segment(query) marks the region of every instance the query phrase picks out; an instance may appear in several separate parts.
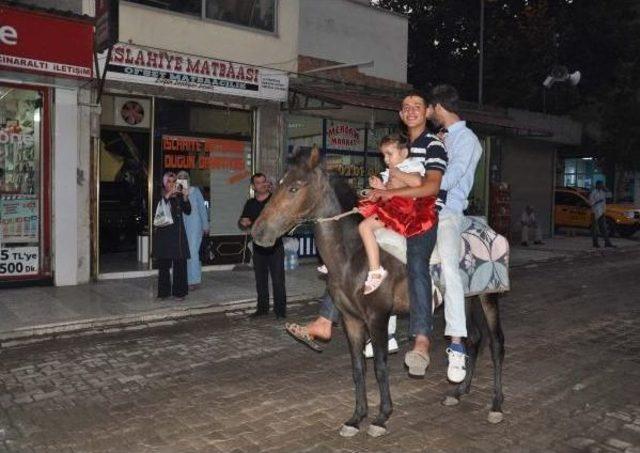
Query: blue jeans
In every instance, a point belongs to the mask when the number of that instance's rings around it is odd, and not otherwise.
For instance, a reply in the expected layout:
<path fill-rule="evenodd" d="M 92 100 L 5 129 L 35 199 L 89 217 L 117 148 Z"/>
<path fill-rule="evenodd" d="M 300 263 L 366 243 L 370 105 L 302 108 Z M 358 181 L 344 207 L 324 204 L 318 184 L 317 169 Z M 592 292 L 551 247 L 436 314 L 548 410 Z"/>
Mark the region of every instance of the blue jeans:
<path fill-rule="evenodd" d="M 410 308 L 410 325 L 409 332 L 411 336 L 422 335 L 429 336 L 433 330 L 432 299 L 432 292 L 431 279 L 429 271 L 429 261 L 437 240 L 437 227 L 434 227 L 425 233 L 407 238 L 407 262 Z"/>
<path fill-rule="evenodd" d="M 330 320 L 334 323 L 338 323 L 340 320 L 340 312 L 335 306 L 329 293 L 326 289 L 324 293 L 321 297 L 320 302 L 320 306 L 319 315 L 322 317 Z"/>
<path fill-rule="evenodd" d="M 407 238 L 407 262 L 410 308 L 410 334 L 414 336 L 419 334 L 430 335 L 433 330 L 432 297 L 431 277 L 429 271 L 429 261 L 437 240 L 437 226 L 423 234 Z M 340 321 L 340 314 L 326 289 L 320 300 L 319 316 L 336 323 Z"/>

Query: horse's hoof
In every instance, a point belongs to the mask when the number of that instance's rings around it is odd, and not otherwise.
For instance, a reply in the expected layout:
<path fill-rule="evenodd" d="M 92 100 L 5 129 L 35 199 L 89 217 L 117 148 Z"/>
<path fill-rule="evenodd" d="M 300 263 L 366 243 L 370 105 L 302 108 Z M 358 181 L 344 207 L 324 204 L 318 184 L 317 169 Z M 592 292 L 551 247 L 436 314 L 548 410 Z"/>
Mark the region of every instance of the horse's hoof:
<path fill-rule="evenodd" d="M 442 405 L 449 407 L 458 405 L 460 402 L 459 398 L 458 398 L 451 396 L 446 396 L 444 400 L 442 401 Z"/>
<path fill-rule="evenodd" d="M 501 412 L 494 411 L 490 411 L 487 418 L 487 421 L 492 424 L 497 424 L 503 421 L 504 417 L 503 413 Z"/>
<path fill-rule="evenodd" d="M 373 424 L 370 424 L 367 431 L 368 435 L 375 438 L 380 437 L 385 435 L 389 432 L 388 431 L 385 427 Z"/>
<path fill-rule="evenodd" d="M 343 425 L 340 430 L 339 433 L 341 437 L 349 438 L 354 436 L 358 434 L 359 433 L 359 429 L 352 426 L 347 425 Z"/>

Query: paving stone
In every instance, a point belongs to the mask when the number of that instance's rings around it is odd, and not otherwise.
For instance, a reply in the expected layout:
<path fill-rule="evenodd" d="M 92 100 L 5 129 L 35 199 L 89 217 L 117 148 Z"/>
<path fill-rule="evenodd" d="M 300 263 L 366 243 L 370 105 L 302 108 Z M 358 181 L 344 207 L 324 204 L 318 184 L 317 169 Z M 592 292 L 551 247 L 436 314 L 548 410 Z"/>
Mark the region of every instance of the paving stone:
<path fill-rule="evenodd" d="M 611 438 L 606 440 L 606 444 L 618 449 L 623 450 L 632 447 L 632 444 L 623 441 L 615 438 Z"/>
<path fill-rule="evenodd" d="M 372 362 L 368 362 L 367 379 L 369 414 L 359 434 L 350 440 L 338 437 L 338 429 L 353 411 L 354 397 L 349 356 L 342 328 L 337 328 L 326 351 L 318 355 L 290 339 L 272 317 L 250 322 L 245 316 L 206 318 L 146 330 L 98 337 L 73 338 L 3 350 L 0 365 L 0 427 L 7 430 L 0 451 L 124 451 L 181 452 L 324 451 L 532 452 L 579 451 L 639 453 L 640 409 L 628 383 L 640 382 L 640 363 L 632 358 L 640 355 L 640 307 L 628 295 L 640 292 L 640 258 L 632 254 L 619 254 L 515 270 L 512 274 L 513 291 L 501 301 L 501 313 L 507 344 L 504 372 L 505 420 L 497 426 L 486 423 L 492 392 L 492 374 L 488 350 L 479 359 L 472 391 L 454 408 L 439 404 L 453 386 L 447 383 L 442 311 L 437 311 L 432 364 L 425 380 L 408 380 L 402 365 L 403 353 L 390 356 L 390 383 L 394 406 L 387 436 L 373 440 L 366 435 L 366 427 L 377 413 L 379 399 Z M 314 319 L 316 306 L 305 305 L 288 311 L 293 322 Z M 406 318 L 400 320 L 398 338 L 408 347 Z"/>

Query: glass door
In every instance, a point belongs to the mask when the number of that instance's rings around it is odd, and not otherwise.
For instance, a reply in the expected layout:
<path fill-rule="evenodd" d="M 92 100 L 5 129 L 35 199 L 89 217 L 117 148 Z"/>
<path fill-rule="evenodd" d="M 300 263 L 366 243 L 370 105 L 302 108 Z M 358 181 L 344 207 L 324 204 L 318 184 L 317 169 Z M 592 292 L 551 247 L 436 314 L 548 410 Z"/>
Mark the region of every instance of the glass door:
<path fill-rule="evenodd" d="M 46 95 L 45 90 L 19 88 L 14 86 L 0 85 L 0 282 L 6 281 L 38 278 L 46 274 L 49 261 L 48 218 L 48 184 L 43 184 L 44 176 L 48 176 L 48 162 L 44 150 L 48 148 L 43 136 L 45 115 Z"/>

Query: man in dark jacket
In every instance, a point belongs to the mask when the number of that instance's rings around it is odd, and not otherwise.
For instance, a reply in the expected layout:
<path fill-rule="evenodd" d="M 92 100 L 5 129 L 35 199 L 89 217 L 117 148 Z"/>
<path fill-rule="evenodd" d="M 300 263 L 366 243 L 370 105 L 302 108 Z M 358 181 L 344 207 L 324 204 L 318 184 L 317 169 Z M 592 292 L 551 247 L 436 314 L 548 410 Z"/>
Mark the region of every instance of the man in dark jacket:
<path fill-rule="evenodd" d="M 257 296 L 257 311 L 250 316 L 255 317 L 267 315 L 269 310 L 269 300 L 268 277 L 271 274 L 274 297 L 274 311 L 277 318 L 286 318 L 286 297 L 284 263 L 284 251 L 282 238 L 278 238 L 273 247 L 263 247 L 253 244 L 253 264 L 256 282 Z M 247 200 L 238 223 L 241 229 L 249 230 L 270 199 L 271 195 L 269 183 L 265 175 L 261 173 L 256 173 L 250 178 L 254 191 L 254 198 Z"/>

